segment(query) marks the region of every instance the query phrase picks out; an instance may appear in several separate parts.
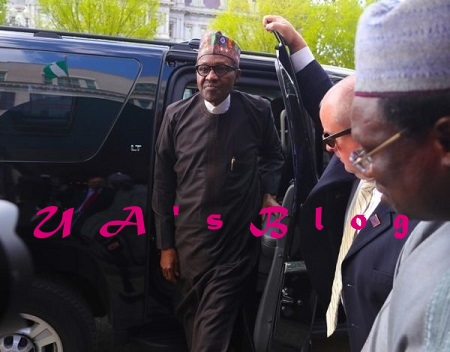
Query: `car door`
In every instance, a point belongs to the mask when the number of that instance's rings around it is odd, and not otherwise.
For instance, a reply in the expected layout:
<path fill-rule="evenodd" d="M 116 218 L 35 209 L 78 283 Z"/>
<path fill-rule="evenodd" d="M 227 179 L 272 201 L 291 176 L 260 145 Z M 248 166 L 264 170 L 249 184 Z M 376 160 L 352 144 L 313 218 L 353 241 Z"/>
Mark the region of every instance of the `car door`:
<path fill-rule="evenodd" d="M 316 298 L 310 286 L 307 276 L 304 261 L 289 252 L 296 230 L 296 226 L 299 209 L 318 179 L 317 166 L 321 156 L 316 155 L 313 123 L 302 103 L 294 71 L 285 45 L 281 37 L 276 33 L 278 42 L 277 49 L 277 59 L 275 63 L 277 75 L 281 89 L 286 112 L 286 122 L 289 151 L 292 158 L 294 179 L 287 191 L 282 205 L 288 212 L 287 216 L 282 219 L 281 223 L 287 226 L 287 231 L 284 236 L 276 240 L 273 259 L 257 315 L 254 334 L 255 348 L 257 352 L 264 352 L 275 351 L 280 352 L 303 351 L 309 350 L 310 340 L 316 305 Z M 270 223 L 267 227 L 266 238 L 270 232 Z"/>

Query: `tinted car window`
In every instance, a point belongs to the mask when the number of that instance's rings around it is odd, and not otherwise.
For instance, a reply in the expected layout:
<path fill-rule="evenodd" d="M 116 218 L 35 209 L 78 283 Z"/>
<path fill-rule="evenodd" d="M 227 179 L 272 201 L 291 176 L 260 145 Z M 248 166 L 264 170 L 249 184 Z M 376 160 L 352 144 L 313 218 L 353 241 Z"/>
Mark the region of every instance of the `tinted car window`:
<path fill-rule="evenodd" d="M 140 64 L 134 59 L 71 54 L 65 55 L 53 53 L 21 50 L 3 49 L 2 54 L 4 58 L 0 65 L 3 78 L 0 82 L 0 158 L 5 161 L 36 161 L 77 162 L 90 159 L 99 149 L 110 131 L 130 94 L 140 69 Z M 131 96 L 130 103 L 145 108 L 152 108 L 152 95 L 156 90 L 151 83 L 140 83 Z"/>

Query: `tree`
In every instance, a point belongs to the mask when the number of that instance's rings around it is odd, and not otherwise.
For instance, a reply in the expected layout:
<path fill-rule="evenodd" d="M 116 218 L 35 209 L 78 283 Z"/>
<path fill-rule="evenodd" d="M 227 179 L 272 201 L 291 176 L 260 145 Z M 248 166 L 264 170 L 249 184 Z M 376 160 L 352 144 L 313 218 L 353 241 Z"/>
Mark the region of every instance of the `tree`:
<path fill-rule="evenodd" d="M 5 24 L 7 11 L 7 7 L 6 6 L 7 0 L 0 0 L 0 24 Z"/>
<path fill-rule="evenodd" d="M 219 29 L 237 41 L 243 50 L 268 52 L 273 53 L 276 42 L 273 34 L 266 32 L 262 25 L 262 17 L 267 14 L 274 14 L 282 16 L 291 22 L 296 29 L 300 31 L 310 47 L 315 56 L 321 63 L 352 68 L 354 67 L 354 43 L 357 21 L 365 6 L 375 0 L 370 0 L 363 2 L 355 0 L 260 0 L 251 3 L 247 0 L 229 0 L 228 9 L 223 13 L 218 15 L 210 24 L 211 29 Z"/>
<path fill-rule="evenodd" d="M 42 23 L 43 28 L 98 34 L 149 39 L 153 38 L 156 32 L 158 21 L 157 16 L 158 0 L 47 0 L 39 0 L 42 12 L 50 19 L 48 24 Z"/>

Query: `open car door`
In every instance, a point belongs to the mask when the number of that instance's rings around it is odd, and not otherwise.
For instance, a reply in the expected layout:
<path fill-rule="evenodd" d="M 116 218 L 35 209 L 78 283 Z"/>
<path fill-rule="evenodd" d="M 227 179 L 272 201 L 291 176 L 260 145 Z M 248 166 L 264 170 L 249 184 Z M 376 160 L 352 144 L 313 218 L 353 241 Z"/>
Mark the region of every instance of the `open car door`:
<path fill-rule="evenodd" d="M 255 348 L 257 352 L 280 352 L 309 351 L 310 339 L 316 304 L 316 298 L 309 284 L 305 264 L 301 259 L 291 255 L 290 250 L 294 238 L 299 211 L 311 190 L 318 181 L 317 167 L 318 159 L 315 153 L 314 124 L 303 105 L 299 92 L 298 86 L 288 51 L 281 36 L 275 33 L 278 41 L 276 67 L 277 74 L 283 97 L 286 113 L 286 122 L 288 150 L 291 155 L 294 173 L 294 178 L 285 195 L 282 206 L 288 210 L 288 215 L 282 219 L 281 223 L 287 225 L 287 233 L 276 241 L 272 263 L 260 303 L 255 326 L 254 336 Z M 266 232 L 263 236 L 270 236 L 270 226 Z"/>

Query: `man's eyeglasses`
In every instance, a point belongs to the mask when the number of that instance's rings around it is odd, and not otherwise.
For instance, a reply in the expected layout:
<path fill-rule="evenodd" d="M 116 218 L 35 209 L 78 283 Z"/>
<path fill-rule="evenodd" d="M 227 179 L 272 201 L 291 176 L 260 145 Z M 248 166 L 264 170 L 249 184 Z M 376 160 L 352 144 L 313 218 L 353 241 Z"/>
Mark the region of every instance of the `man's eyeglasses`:
<path fill-rule="evenodd" d="M 358 170 L 364 174 L 370 172 L 372 165 L 373 161 L 372 156 L 377 153 L 391 144 L 402 136 L 403 132 L 404 131 L 400 131 L 378 146 L 371 151 L 367 152 L 362 148 L 354 151 L 350 154 L 349 159 Z"/>
<path fill-rule="evenodd" d="M 322 138 L 323 146 L 325 147 L 327 145 L 332 148 L 334 148 L 336 144 L 336 139 L 340 137 L 351 133 L 351 128 L 347 128 L 347 129 L 341 131 L 334 134 L 330 135 L 327 133 L 323 134 Z"/>
<path fill-rule="evenodd" d="M 238 69 L 235 67 L 223 64 L 219 65 L 211 66 L 201 64 L 203 65 L 196 65 L 195 68 L 197 72 L 200 76 L 205 77 L 209 74 L 211 70 L 213 70 L 217 76 L 221 77 L 224 76 L 230 72 Z"/>

